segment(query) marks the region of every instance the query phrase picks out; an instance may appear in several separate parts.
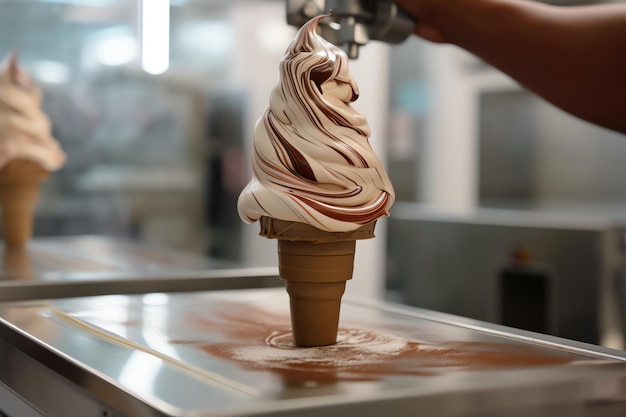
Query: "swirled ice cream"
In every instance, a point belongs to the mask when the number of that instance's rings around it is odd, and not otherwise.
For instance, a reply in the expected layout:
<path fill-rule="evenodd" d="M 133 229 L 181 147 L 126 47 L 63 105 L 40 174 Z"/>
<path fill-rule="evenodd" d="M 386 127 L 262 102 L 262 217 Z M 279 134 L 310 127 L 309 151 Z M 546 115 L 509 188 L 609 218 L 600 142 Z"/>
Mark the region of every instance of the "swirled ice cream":
<path fill-rule="evenodd" d="M 370 131 L 366 118 L 349 105 L 359 97 L 358 88 L 348 68 L 348 57 L 343 51 L 325 40 L 315 32 L 322 15 L 312 19 L 300 29 L 280 63 L 280 81 L 271 94 L 269 108 L 257 123 L 255 130 L 253 161 L 253 178 L 240 195 L 238 203 L 239 216 L 249 224 L 263 217 L 303 223 L 324 231 L 335 232 L 351 231 L 385 216 L 394 200 L 393 188 L 381 162 L 374 153 L 368 141 Z"/>
<path fill-rule="evenodd" d="M 48 171 L 58 170 L 65 163 L 65 155 L 58 143 L 52 136 L 50 132 L 51 128 L 50 121 L 41 109 L 42 94 L 27 73 L 17 65 L 17 54 L 11 52 L 1 65 L 0 72 L 0 169 L 12 160 L 21 159 L 35 162 Z"/>

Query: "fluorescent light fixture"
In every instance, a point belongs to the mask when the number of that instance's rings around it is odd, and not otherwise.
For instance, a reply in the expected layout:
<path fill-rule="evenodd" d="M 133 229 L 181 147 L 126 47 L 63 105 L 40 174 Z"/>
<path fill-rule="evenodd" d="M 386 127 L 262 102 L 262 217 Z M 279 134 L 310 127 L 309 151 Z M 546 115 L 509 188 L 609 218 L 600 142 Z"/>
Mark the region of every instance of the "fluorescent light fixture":
<path fill-rule="evenodd" d="M 151 74 L 160 74 L 166 71 L 169 66 L 169 45 L 170 23 L 170 7 L 169 0 L 141 0 L 140 4 L 141 34 L 141 65 L 144 71 Z"/>

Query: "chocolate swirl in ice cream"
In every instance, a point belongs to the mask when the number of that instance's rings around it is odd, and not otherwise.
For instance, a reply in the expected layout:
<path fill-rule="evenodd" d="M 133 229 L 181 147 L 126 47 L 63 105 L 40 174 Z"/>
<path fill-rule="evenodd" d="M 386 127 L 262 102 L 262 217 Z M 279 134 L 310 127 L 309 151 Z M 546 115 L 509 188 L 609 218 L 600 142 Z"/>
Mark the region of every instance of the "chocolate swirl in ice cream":
<path fill-rule="evenodd" d="M 41 109 L 42 93 L 26 72 L 17 65 L 17 55 L 13 52 L 5 59 L 0 68 L 0 169 L 8 162 L 15 159 L 24 159 L 37 163 L 47 170 L 52 171 L 59 169 L 65 163 L 65 156 L 58 143 L 51 135 L 51 123 Z"/>
<path fill-rule="evenodd" d="M 263 216 L 308 224 L 322 230 L 334 232 L 350 231 L 388 214 L 388 209 L 394 200 L 393 188 L 382 164 L 368 143 L 370 132 L 366 118 L 349 105 L 359 97 L 358 88 L 348 69 L 349 61 L 345 53 L 318 35 L 316 29 L 323 15 L 312 19 L 301 28 L 290 45 L 280 64 L 280 81 L 271 94 L 269 107 L 256 124 L 253 157 L 253 178 L 241 194 L 238 203 L 239 214 L 244 221 L 251 223 Z"/>

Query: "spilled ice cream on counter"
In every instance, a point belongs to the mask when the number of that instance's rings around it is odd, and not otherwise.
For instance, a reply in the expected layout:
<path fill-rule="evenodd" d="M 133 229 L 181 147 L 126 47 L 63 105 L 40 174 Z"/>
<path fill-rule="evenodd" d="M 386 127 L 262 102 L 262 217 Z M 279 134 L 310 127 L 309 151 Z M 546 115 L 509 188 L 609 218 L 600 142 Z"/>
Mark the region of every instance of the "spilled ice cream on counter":
<path fill-rule="evenodd" d="M 349 60 L 344 52 L 318 35 L 315 29 L 324 15 L 312 19 L 302 27 L 290 45 L 280 64 L 280 81 L 271 93 L 269 107 L 256 124 L 253 157 L 253 179 L 239 196 L 238 209 L 241 218 L 250 224 L 263 216 L 271 218 L 308 224 L 318 229 L 331 232 L 348 232 L 385 216 L 394 200 L 393 187 L 381 162 L 373 151 L 368 141 L 370 133 L 367 119 L 350 106 L 359 96 L 357 84 L 349 71 Z"/>
<path fill-rule="evenodd" d="M 253 178 L 240 195 L 238 203 L 239 216 L 250 224 L 260 219 L 261 235 L 278 240 L 279 272 L 289 294 L 294 345 L 303 346 L 320 346 L 334 344 L 337 338 L 340 305 L 346 281 L 352 278 L 356 240 L 374 237 L 374 229 L 377 219 L 387 215 L 394 198 L 393 187 L 381 162 L 374 153 L 368 141 L 370 130 L 365 118 L 350 106 L 358 97 L 358 86 L 349 71 L 349 59 L 343 51 L 325 40 L 316 31 L 318 24 L 327 14 L 312 19 L 299 30 L 280 63 L 280 81 L 271 93 L 269 107 L 256 124 L 252 161 Z"/>

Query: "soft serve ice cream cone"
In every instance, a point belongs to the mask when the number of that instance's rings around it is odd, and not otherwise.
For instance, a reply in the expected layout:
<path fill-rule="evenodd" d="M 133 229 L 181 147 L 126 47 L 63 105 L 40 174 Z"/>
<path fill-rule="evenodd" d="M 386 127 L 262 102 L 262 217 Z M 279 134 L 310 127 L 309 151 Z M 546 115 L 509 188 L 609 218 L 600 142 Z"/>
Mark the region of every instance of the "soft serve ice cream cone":
<path fill-rule="evenodd" d="M 272 91 L 269 108 L 257 123 L 255 131 L 253 159 L 253 178 L 238 199 L 238 211 L 244 221 L 251 223 L 260 219 L 262 236 L 278 239 L 279 270 L 290 296 L 291 317 L 295 344 L 301 346 L 321 346 L 336 343 L 340 305 L 346 281 L 352 278 L 356 240 L 374 237 L 375 221 L 386 214 L 394 199 L 393 188 L 381 162 L 374 153 L 368 141 L 370 131 L 366 119 L 349 105 L 358 98 L 358 88 L 348 69 L 348 57 L 344 52 L 316 34 L 317 25 L 324 16 L 318 16 L 303 26 L 290 45 L 281 63 L 279 85 Z"/>
<path fill-rule="evenodd" d="M 0 67 L 0 204 L 2 208 L 2 227 L 5 245 L 10 248 L 18 248 L 23 247 L 32 234 L 33 212 L 39 193 L 40 183 L 48 177 L 50 172 L 58 169 L 65 163 L 65 156 L 58 143 L 50 134 L 50 122 L 41 109 L 41 93 L 28 74 L 18 66 L 16 52 L 11 52 Z"/>

